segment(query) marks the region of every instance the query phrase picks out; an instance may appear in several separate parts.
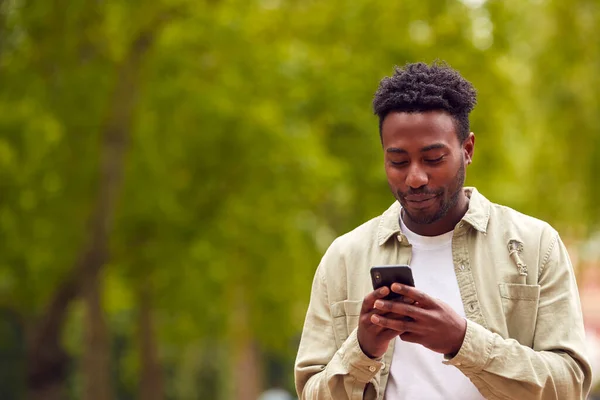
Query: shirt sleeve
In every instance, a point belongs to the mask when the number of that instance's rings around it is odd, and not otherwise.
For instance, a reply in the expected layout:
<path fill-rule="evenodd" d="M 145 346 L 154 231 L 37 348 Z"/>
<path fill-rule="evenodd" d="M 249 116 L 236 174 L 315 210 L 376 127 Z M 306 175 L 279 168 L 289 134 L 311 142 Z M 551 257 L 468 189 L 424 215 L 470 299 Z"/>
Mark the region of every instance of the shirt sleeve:
<path fill-rule="evenodd" d="M 356 327 L 339 347 L 336 344 L 332 314 L 328 298 L 327 284 L 323 271 L 328 267 L 327 263 L 339 263 L 341 258 L 335 255 L 335 251 L 330 248 L 324 257 L 316 272 L 313 283 L 310 301 L 301 338 L 295 365 L 295 379 L 297 392 L 300 399 L 367 399 L 372 400 L 376 399 L 379 389 L 379 373 L 384 363 L 378 359 L 372 359 L 365 355 L 359 346 Z"/>
<path fill-rule="evenodd" d="M 460 369 L 480 390 L 487 399 L 521 399 L 525 400 L 576 399 L 585 399 L 589 391 L 591 383 L 591 367 L 585 355 L 585 337 L 582 314 L 576 282 L 571 263 L 565 247 L 556 232 L 545 255 L 539 277 L 540 293 L 533 347 L 524 346 L 514 339 L 505 339 L 474 322 L 468 320 L 466 335 L 460 350 L 454 357 L 443 361 Z"/>

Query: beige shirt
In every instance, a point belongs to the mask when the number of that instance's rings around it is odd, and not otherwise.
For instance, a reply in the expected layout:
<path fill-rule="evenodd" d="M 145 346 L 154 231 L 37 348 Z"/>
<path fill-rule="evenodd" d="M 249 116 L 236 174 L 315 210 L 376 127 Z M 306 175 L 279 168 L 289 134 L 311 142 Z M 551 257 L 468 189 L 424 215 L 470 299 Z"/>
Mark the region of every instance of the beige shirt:
<path fill-rule="evenodd" d="M 544 222 L 490 202 L 473 188 L 465 188 L 470 199 L 469 209 L 453 232 L 452 250 L 455 272 L 467 319 L 467 331 L 461 348 L 456 356 L 443 362 L 457 368 L 470 379 L 486 399 L 585 399 L 591 384 L 591 367 L 585 355 L 583 320 L 574 273 L 566 250 L 556 231 Z M 410 264 L 412 247 L 400 230 L 399 217 L 400 205 L 396 202 L 383 214 L 335 240 L 325 254 L 315 274 L 310 301 L 295 366 L 296 387 L 300 399 L 383 399 L 393 351 L 393 340 L 382 360 L 373 360 L 366 356 L 359 347 L 356 334 L 362 300 L 372 289 L 369 270 L 372 265 Z"/>

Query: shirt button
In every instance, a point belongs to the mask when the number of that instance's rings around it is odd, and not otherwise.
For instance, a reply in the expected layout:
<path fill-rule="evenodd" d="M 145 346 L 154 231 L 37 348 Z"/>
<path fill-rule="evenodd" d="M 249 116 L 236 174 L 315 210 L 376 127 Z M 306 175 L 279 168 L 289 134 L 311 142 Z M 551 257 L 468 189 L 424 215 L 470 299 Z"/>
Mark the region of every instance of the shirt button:
<path fill-rule="evenodd" d="M 463 264 L 461 264 L 459 268 L 462 272 L 463 271 L 465 270 L 465 265 Z"/>
<path fill-rule="evenodd" d="M 369 371 L 374 372 L 376 371 L 376 367 L 374 366 L 370 366 L 369 369 Z"/>
<path fill-rule="evenodd" d="M 385 370 L 386 366 L 385 364 L 382 364 L 381 370 Z"/>

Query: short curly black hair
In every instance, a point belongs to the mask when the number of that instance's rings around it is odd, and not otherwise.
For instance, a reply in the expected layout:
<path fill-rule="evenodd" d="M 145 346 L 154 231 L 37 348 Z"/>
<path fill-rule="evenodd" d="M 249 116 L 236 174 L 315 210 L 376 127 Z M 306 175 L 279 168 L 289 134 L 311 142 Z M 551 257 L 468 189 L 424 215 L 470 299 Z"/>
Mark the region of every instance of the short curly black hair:
<path fill-rule="evenodd" d="M 394 75 L 382 79 L 374 96 L 373 105 L 374 112 L 379 118 L 379 127 L 380 137 L 384 119 L 391 112 L 423 112 L 435 110 L 447 111 L 454 119 L 458 138 L 462 143 L 468 136 L 470 131 L 469 122 L 469 114 L 476 105 L 476 92 L 472 84 L 461 76 L 459 72 L 452 68 L 447 63 L 435 61 L 430 66 L 423 62 L 406 64 L 402 69 L 396 66 Z"/>

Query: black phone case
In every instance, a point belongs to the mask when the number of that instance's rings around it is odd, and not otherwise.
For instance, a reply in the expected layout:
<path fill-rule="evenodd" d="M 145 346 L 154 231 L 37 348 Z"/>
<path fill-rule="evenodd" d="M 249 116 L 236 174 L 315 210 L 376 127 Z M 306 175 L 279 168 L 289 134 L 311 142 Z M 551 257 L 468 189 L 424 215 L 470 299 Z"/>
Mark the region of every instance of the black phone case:
<path fill-rule="evenodd" d="M 412 271 L 408 265 L 386 265 L 384 266 L 373 266 L 370 271 L 372 283 L 374 290 L 384 286 L 390 287 L 395 282 L 415 287 L 414 280 L 412 275 Z M 384 298 L 387 299 L 395 299 L 402 296 L 394 292 L 390 292 L 390 294 Z"/>

